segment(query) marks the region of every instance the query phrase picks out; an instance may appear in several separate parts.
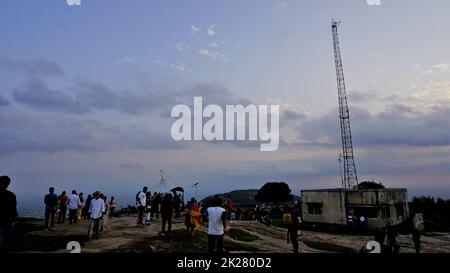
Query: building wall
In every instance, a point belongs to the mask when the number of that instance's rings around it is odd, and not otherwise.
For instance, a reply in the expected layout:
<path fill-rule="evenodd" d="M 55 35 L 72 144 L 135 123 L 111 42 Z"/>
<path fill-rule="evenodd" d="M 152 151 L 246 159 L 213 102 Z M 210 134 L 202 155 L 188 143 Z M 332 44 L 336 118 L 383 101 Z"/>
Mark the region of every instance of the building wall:
<path fill-rule="evenodd" d="M 302 205 L 303 221 L 310 222 L 332 224 L 339 224 L 343 225 L 347 224 L 347 217 L 348 213 L 356 216 L 363 211 L 371 210 L 374 214 L 370 215 L 364 215 L 367 219 L 368 227 L 372 229 L 377 228 L 381 228 L 386 226 L 399 224 L 405 220 L 409 214 L 406 189 L 392 189 L 370 190 L 350 190 L 333 189 L 329 190 L 310 190 L 301 192 L 302 200 Z M 322 214 L 312 214 L 308 212 L 308 204 L 321 204 Z M 387 210 L 390 215 L 385 215 Z M 383 207 L 385 211 L 383 214 Z"/>
<path fill-rule="evenodd" d="M 301 193 L 302 199 L 302 208 L 303 220 L 307 222 L 312 222 L 332 224 L 346 224 L 346 215 L 344 202 L 345 198 L 344 192 L 340 191 L 335 191 L 303 192 Z M 322 204 L 322 214 L 310 214 L 308 211 L 308 203 L 318 203 Z"/>

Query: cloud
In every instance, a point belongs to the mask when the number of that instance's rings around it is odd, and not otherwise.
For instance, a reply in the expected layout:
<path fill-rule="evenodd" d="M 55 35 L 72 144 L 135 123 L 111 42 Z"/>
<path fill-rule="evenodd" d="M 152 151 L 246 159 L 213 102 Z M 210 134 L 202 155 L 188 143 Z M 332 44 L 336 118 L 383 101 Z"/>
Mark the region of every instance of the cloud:
<path fill-rule="evenodd" d="M 61 91 L 52 89 L 47 86 L 43 80 L 35 78 L 28 81 L 21 87 L 14 89 L 12 96 L 15 102 L 37 109 L 61 112 L 79 113 L 86 112 L 87 108 L 74 97 Z"/>
<path fill-rule="evenodd" d="M 208 58 L 212 60 L 220 60 L 225 61 L 227 60 L 225 55 L 219 51 L 215 50 L 211 50 L 206 48 L 201 48 L 197 51 L 198 55 Z"/>
<path fill-rule="evenodd" d="M 214 49 L 219 47 L 219 44 L 216 42 L 212 42 L 210 43 L 209 44 L 210 48 Z"/>
<path fill-rule="evenodd" d="M 191 27 L 191 31 L 195 33 L 197 33 L 201 31 L 202 30 L 198 27 L 194 25 L 189 26 Z"/>
<path fill-rule="evenodd" d="M 216 34 L 215 29 L 215 25 L 209 25 L 207 28 L 207 35 L 210 36 L 214 36 Z"/>
<path fill-rule="evenodd" d="M 13 60 L 1 57 L 0 58 L 0 69 L 11 70 L 17 71 L 25 74 L 31 76 L 47 76 L 64 77 L 64 70 L 58 64 L 43 58 L 39 59 L 29 60 Z"/>
<path fill-rule="evenodd" d="M 445 74 L 450 73 L 450 63 L 443 63 L 439 64 L 436 64 L 432 67 L 434 71 L 441 74 Z"/>
<path fill-rule="evenodd" d="M 1 95 L 0 96 L 0 107 L 8 106 L 10 105 L 10 101 L 9 99 L 4 97 Z"/>
<path fill-rule="evenodd" d="M 135 63 L 134 59 L 133 59 L 130 57 L 124 56 L 126 57 L 123 57 L 115 61 L 116 64 L 133 64 Z"/>
<path fill-rule="evenodd" d="M 181 52 L 185 53 L 191 49 L 190 46 L 187 46 L 183 43 L 185 42 L 179 42 L 175 45 L 175 49 Z"/>
<path fill-rule="evenodd" d="M 380 113 L 374 114 L 363 108 L 357 107 L 350 107 L 353 142 L 357 146 L 381 146 L 385 145 L 398 146 L 417 146 L 421 147 L 432 146 L 445 146 L 449 145 L 450 135 L 450 125 L 448 119 L 450 115 L 450 109 L 447 107 L 436 107 L 429 113 L 424 113 L 418 112 L 411 107 L 405 104 L 392 104 Z M 338 110 L 336 108 L 324 117 L 301 120 L 294 126 L 296 136 L 295 140 L 284 137 L 287 144 L 308 145 L 340 145 L 340 134 L 339 121 L 337 116 Z M 283 139 L 283 133 L 280 134 Z"/>

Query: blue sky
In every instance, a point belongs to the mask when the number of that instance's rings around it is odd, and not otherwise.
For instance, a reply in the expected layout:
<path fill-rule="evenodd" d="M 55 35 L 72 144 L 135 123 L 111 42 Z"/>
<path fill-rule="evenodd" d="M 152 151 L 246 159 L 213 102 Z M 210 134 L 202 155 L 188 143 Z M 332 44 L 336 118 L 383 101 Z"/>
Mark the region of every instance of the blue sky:
<path fill-rule="evenodd" d="M 146 1 L 82 0 L 82 6 L 68 6 L 64 0 L 40 1 L 19 1 L 3 1 L 0 17 L 0 123 L 4 129 L 0 133 L 0 170 L 13 178 L 12 188 L 22 198 L 43 194 L 49 185 L 55 185 L 58 190 L 76 188 L 86 191 L 99 189 L 111 193 L 132 193 L 143 185 L 156 183 L 158 170 L 164 168 L 173 182 L 189 188 L 193 181 L 201 181 L 200 194 L 244 188 L 260 187 L 267 180 L 287 180 L 296 194 L 301 188 L 332 187 L 340 186 L 337 159 L 339 151 L 336 87 L 330 25 L 331 18 L 342 19 L 339 31 L 352 120 L 357 168 L 361 180 L 374 179 L 392 187 L 407 187 L 411 193 L 450 197 L 450 156 L 449 135 L 450 69 L 449 1 L 384 0 L 380 6 L 370 6 L 363 0 L 335 1 Z M 261 154 L 256 145 L 195 143 L 176 143 L 170 139 L 170 109 L 176 103 L 191 102 L 194 94 L 200 94 L 211 103 L 246 102 L 281 105 L 281 146 L 277 152 Z"/>

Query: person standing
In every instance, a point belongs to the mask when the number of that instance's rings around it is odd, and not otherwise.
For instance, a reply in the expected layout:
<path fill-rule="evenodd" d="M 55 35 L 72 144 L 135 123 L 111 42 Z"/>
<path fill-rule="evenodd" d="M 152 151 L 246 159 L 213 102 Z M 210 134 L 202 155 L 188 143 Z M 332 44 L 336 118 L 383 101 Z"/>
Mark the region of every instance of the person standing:
<path fill-rule="evenodd" d="M 69 225 L 72 225 L 72 223 L 77 224 L 77 214 L 78 210 L 81 206 L 81 202 L 77 193 L 74 189 L 71 194 L 68 198 L 68 202 L 69 216 Z"/>
<path fill-rule="evenodd" d="M 173 209 L 173 201 L 172 194 L 168 193 L 164 196 L 164 198 L 161 204 L 162 227 L 162 234 L 165 234 L 165 230 L 166 222 L 168 225 L 168 233 L 172 232 L 171 231 L 172 217 Z"/>
<path fill-rule="evenodd" d="M 80 206 L 77 211 L 77 219 L 80 220 L 82 219 L 82 211 L 85 204 L 84 196 L 82 192 L 80 192 L 78 196 L 79 196 L 81 206 L 80 204 Z"/>
<path fill-rule="evenodd" d="M 419 254 L 421 250 L 421 231 L 416 228 L 413 228 L 412 233 L 412 239 L 414 243 L 416 253 L 418 253 Z"/>
<path fill-rule="evenodd" d="M 143 222 L 143 218 L 146 204 L 146 193 L 148 189 L 147 187 L 143 187 L 143 190 L 138 192 L 136 196 L 136 203 L 138 211 L 138 215 L 137 226 L 144 226 Z"/>
<path fill-rule="evenodd" d="M 90 240 L 94 235 L 97 240 L 99 238 L 100 228 L 100 222 L 102 219 L 103 214 L 105 211 L 105 207 L 104 200 L 100 198 L 100 194 L 99 192 L 95 192 L 94 194 L 94 198 L 91 200 L 90 205 L 89 211 L 90 219 L 89 231 L 88 236 Z"/>
<path fill-rule="evenodd" d="M 110 202 L 109 203 L 109 207 L 110 213 L 109 213 L 111 217 L 115 215 L 114 214 L 117 202 L 116 201 L 114 196 L 111 196 Z"/>
<path fill-rule="evenodd" d="M 5 246 L 8 242 L 9 237 L 13 229 L 14 224 L 15 220 L 18 215 L 17 210 L 17 206 L 16 195 L 10 191 L 7 190 L 10 184 L 11 180 L 8 176 L 1 176 L 0 179 L 0 252 L 2 252 Z"/>
<path fill-rule="evenodd" d="M 50 221 L 50 227 L 53 228 L 54 226 L 55 219 L 55 215 L 57 208 L 58 198 L 56 194 L 54 192 L 54 187 L 50 187 L 49 189 L 49 193 L 44 197 L 44 202 L 46 206 L 45 209 L 45 230 L 49 230 L 49 219 Z"/>
<path fill-rule="evenodd" d="M 149 190 L 146 194 L 146 199 L 145 216 L 146 220 L 145 223 L 146 225 L 150 225 L 151 223 L 151 212 L 152 200 L 152 196 L 150 191 Z"/>
<path fill-rule="evenodd" d="M 291 243 L 293 247 L 293 253 L 298 253 L 299 244 L 298 243 L 298 238 L 299 222 L 299 218 L 297 217 L 290 217 L 292 218 L 290 223 L 288 225 L 287 238 L 287 242 L 288 244 Z"/>
<path fill-rule="evenodd" d="M 214 253 L 216 243 L 217 245 L 217 252 L 222 254 L 223 250 L 223 243 L 224 231 L 226 228 L 226 219 L 227 217 L 226 210 L 219 206 L 222 204 L 222 200 L 220 198 L 216 198 L 215 202 L 213 207 L 210 207 L 206 210 L 205 215 L 208 219 L 208 253 Z"/>
<path fill-rule="evenodd" d="M 58 219 L 57 223 L 60 224 L 64 224 L 66 216 L 67 208 L 67 204 L 68 196 L 66 195 L 66 191 L 62 191 L 61 195 L 58 196 L 58 207 L 59 211 L 58 215 Z"/>
<path fill-rule="evenodd" d="M 102 233 L 107 230 L 106 229 L 108 220 L 109 212 L 109 204 L 108 206 L 107 196 L 104 196 L 102 193 L 100 197 L 103 199 L 105 205 L 105 209 L 102 217 L 101 224 L 101 229 L 100 229 Z"/>
<path fill-rule="evenodd" d="M 181 201 L 181 197 L 177 194 L 175 192 L 173 199 L 173 205 L 176 219 L 177 218 L 180 216 Z"/>
<path fill-rule="evenodd" d="M 89 219 L 89 213 L 90 205 L 92 198 L 93 197 L 89 194 L 86 199 L 84 206 L 82 210 L 82 216 L 84 220 Z"/>

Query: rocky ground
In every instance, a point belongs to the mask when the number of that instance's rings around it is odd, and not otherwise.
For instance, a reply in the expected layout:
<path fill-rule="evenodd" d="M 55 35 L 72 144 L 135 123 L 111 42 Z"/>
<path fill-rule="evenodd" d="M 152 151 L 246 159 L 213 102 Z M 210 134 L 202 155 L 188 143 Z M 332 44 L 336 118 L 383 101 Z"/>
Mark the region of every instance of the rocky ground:
<path fill-rule="evenodd" d="M 173 252 L 182 253 L 193 252 L 202 253 L 206 252 L 207 243 L 206 228 L 202 227 L 193 239 L 188 237 L 186 233 L 183 218 L 175 219 L 172 228 L 173 232 L 167 236 L 160 235 L 161 220 L 156 218 L 150 226 L 136 227 L 136 217 L 110 217 L 106 230 L 99 239 L 87 240 L 89 221 L 82 220 L 76 225 L 58 225 L 52 230 L 43 230 L 43 220 L 29 219 L 21 219 L 16 226 L 16 234 L 9 244 L 9 252 L 69 252 L 66 248 L 68 242 L 73 241 L 80 242 L 82 253 L 113 252 Z M 250 252 L 291 253 L 291 245 L 286 243 L 286 229 L 273 226 L 268 227 L 256 221 L 234 221 L 229 224 L 234 231 L 225 236 L 225 249 L 229 252 Z M 306 253 L 321 253 L 325 252 L 342 253 L 356 253 L 370 241 L 374 236 L 347 235 L 327 233 L 307 230 L 302 232 L 300 239 L 300 251 Z M 422 237 L 422 253 L 450 253 L 450 233 L 442 233 L 430 232 Z M 411 235 L 401 234 L 398 238 L 401 253 L 413 253 L 414 251 Z"/>

